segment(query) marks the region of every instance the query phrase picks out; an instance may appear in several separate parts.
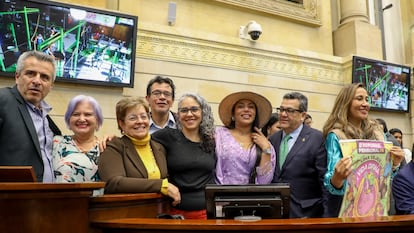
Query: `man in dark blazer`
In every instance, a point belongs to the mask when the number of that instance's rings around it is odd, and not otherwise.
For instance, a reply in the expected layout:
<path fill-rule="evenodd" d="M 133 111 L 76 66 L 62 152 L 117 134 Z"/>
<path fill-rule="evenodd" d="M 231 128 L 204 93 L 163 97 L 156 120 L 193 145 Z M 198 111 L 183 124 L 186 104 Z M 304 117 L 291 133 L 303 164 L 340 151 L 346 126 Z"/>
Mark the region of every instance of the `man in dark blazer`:
<path fill-rule="evenodd" d="M 272 135 L 269 139 L 276 151 L 276 167 L 274 175 L 273 183 L 279 183 L 281 182 L 290 184 L 290 218 L 299 218 L 324 217 L 327 197 L 328 193 L 323 184 L 323 180 L 326 170 L 327 161 L 323 135 L 320 131 L 309 127 L 303 123 L 306 116 L 308 102 L 307 97 L 300 93 L 296 92 L 292 92 L 284 95 L 281 105 L 277 110 L 279 117 L 279 123 L 282 130 Z M 288 142 L 288 152 L 284 161 L 281 155 L 282 140 L 287 134 L 291 138 Z"/>
<path fill-rule="evenodd" d="M 395 204 L 396 214 L 414 214 L 414 160 L 410 161 L 405 167 L 398 171 L 393 180 L 392 185 L 392 193 L 395 200 Z"/>
<path fill-rule="evenodd" d="M 19 58 L 17 64 L 15 77 L 16 85 L 12 87 L 0 88 L 0 165 L 5 166 L 33 166 L 36 176 L 38 182 L 53 182 L 54 177 L 51 158 L 53 139 L 54 134 L 60 134 L 59 129 L 47 115 L 52 108 L 43 101 L 51 89 L 55 78 L 55 66 L 53 58 L 41 52 L 29 51 L 22 54 Z"/>

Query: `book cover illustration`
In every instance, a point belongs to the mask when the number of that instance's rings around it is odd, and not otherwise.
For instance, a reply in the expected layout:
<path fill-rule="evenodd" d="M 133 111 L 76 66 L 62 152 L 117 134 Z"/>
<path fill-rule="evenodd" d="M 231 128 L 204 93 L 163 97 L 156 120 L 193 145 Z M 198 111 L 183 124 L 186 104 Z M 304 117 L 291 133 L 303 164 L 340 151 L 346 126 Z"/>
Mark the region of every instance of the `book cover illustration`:
<path fill-rule="evenodd" d="M 352 156 L 352 173 L 347 177 L 345 192 L 340 211 L 339 217 L 354 217 L 377 216 L 387 216 L 390 203 L 390 186 L 392 162 L 390 156 L 390 150 L 392 146 L 391 142 L 378 141 L 372 140 L 340 140 L 341 151 L 344 157 Z"/>

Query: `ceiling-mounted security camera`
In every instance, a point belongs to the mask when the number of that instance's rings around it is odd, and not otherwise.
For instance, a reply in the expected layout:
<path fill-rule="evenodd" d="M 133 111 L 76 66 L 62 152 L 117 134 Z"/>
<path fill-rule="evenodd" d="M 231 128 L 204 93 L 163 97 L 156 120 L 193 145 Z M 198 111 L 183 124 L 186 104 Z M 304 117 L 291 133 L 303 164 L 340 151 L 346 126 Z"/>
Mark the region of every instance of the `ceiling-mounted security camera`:
<path fill-rule="evenodd" d="M 251 40 L 255 40 L 259 39 L 259 38 L 262 33 L 262 29 L 260 24 L 259 24 L 254 21 L 250 21 L 246 26 L 240 26 L 239 37 L 243 39 L 249 39 L 250 36 Z"/>

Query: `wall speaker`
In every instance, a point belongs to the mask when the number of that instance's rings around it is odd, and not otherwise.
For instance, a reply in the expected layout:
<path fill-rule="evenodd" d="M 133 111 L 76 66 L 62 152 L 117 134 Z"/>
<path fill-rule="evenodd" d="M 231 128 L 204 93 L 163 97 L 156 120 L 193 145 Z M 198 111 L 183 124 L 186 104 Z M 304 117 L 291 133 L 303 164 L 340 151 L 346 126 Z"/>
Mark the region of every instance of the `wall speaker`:
<path fill-rule="evenodd" d="M 176 3 L 174 2 L 169 2 L 168 11 L 168 23 L 171 27 L 172 26 L 175 24 L 176 20 Z"/>

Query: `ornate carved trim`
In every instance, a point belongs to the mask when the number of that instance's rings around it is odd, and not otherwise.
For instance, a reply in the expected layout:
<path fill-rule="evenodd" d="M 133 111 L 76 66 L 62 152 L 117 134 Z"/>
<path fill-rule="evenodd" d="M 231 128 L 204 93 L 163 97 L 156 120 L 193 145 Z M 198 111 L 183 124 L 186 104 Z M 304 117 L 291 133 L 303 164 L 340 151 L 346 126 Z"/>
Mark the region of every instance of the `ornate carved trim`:
<path fill-rule="evenodd" d="M 296 79 L 319 81 L 327 83 L 340 84 L 344 84 L 344 78 L 348 75 L 346 70 L 343 69 L 343 65 L 339 62 L 323 60 L 311 57 L 301 56 L 297 50 L 295 54 L 289 54 L 283 52 L 252 48 L 213 41 L 165 34 L 152 31 L 148 31 L 141 29 L 137 43 L 137 57 L 189 64 L 199 66 L 208 66 L 218 68 L 222 68 L 267 75 L 276 76 L 292 77 Z"/>
<path fill-rule="evenodd" d="M 304 24 L 316 27 L 321 25 L 319 0 L 303 0 L 303 4 L 294 3 L 284 0 L 214 0 L 216 1 L 237 6 L 246 8 L 271 14 L 283 17 Z"/>

